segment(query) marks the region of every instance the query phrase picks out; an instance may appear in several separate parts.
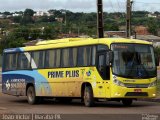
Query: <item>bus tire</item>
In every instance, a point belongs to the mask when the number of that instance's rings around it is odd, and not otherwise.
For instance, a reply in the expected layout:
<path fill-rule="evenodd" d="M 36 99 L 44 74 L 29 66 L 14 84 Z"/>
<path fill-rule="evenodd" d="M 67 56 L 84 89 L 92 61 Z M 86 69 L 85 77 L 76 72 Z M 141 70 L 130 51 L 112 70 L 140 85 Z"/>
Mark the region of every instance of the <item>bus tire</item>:
<path fill-rule="evenodd" d="M 85 86 L 84 95 L 84 103 L 86 107 L 90 107 L 94 106 L 94 101 L 93 92 L 91 86 L 87 86 L 86 88 Z"/>
<path fill-rule="evenodd" d="M 29 86 L 27 90 L 27 99 L 29 104 L 33 105 L 37 103 L 38 101 L 38 97 L 36 97 L 35 90 L 33 86 Z"/>
<path fill-rule="evenodd" d="M 123 99 L 122 102 L 124 106 L 132 106 L 130 105 L 134 102 L 133 101 L 132 99 Z"/>

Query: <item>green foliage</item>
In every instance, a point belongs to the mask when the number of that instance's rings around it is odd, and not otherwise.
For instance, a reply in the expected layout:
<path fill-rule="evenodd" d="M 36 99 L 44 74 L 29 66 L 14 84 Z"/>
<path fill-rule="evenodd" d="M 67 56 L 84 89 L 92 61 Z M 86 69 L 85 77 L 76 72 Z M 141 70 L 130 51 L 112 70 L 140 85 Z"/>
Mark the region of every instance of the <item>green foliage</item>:
<path fill-rule="evenodd" d="M 14 36 L 16 35 L 12 33 L 10 34 L 9 35 L 4 37 L 3 39 L 4 39 L 2 43 L 1 41 L 0 48 L 0 53 L 4 52 L 3 51 L 3 49 L 9 48 L 13 48 L 17 47 L 24 46 L 23 43 L 27 41 L 22 37 L 17 38 L 17 36 Z"/>
<path fill-rule="evenodd" d="M 66 10 L 56 10 L 52 9 L 48 11 L 51 15 L 51 16 L 36 17 L 32 16 L 34 15 L 34 11 L 31 9 L 27 9 L 23 12 L 24 11 L 14 12 L 23 16 L 17 16 L 10 19 L 0 19 L 0 28 L 4 31 L 9 31 L 9 35 L 2 38 L 4 44 L 0 44 L 0 51 L 1 53 L 3 48 L 14 47 L 23 46 L 22 42 L 27 42 L 31 40 L 40 39 L 55 39 L 62 34 L 67 34 L 72 33 L 82 35 L 97 36 L 97 14 L 96 12 L 90 13 L 86 13 L 80 12 L 74 13 L 70 11 Z M 160 20 L 157 18 L 148 18 L 148 16 L 149 12 L 145 11 L 134 11 L 132 15 L 132 25 L 136 26 L 139 25 L 143 25 L 147 27 L 148 27 L 149 31 L 155 35 L 157 35 L 157 32 L 160 27 Z M 104 12 L 104 30 L 107 31 L 118 31 L 120 26 L 125 26 L 126 24 L 126 19 L 125 21 L 126 16 L 125 13 L 118 13 L 120 12 L 110 13 Z M 61 22 L 57 21 L 55 18 L 61 18 L 64 20 Z M 160 15 L 160 13 L 159 12 L 155 12 L 156 16 Z M 11 13 L 7 12 L 4 14 L 9 15 L 13 13 Z M 3 32 L 2 33 L 1 31 L 0 36 L 3 36 Z M 11 24 L 13 23 L 19 23 L 17 24 Z"/>
<path fill-rule="evenodd" d="M 33 16 L 24 16 L 21 21 L 21 24 L 24 25 L 34 23 L 34 21 L 32 17 Z"/>
<path fill-rule="evenodd" d="M 148 11 L 133 11 L 132 14 L 133 17 L 138 17 L 142 18 L 147 16 L 149 13 Z"/>
<path fill-rule="evenodd" d="M 155 35 L 159 34 L 157 32 L 159 28 L 159 26 L 157 24 L 157 20 L 153 18 L 152 18 L 148 20 L 148 24 L 147 22 L 149 32 Z"/>
<path fill-rule="evenodd" d="M 24 12 L 24 16 L 33 16 L 34 15 L 34 11 L 31 9 L 26 9 Z"/>
<path fill-rule="evenodd" d="M 31 29 L 29 33 L 28 39 L 31 40 L 35 40 L 39 38 L 40 38 L 40 37 L 42 33 L 40 29 Z"/>
<path fill-rule="evenodd" d="M 7 11 L 3 12 L 4 15 L 11 15 L 11 13 Z"/>
<path fill-rule="evenodd" d="M 14 17 L 13 18 L 13 22 L 16 23 L 21 23 L 22 19 L 22 16 L 16 16 Z"/>
<path fill-rule="evenodd" d="M 30 29 L 24 26 L 23 26 L 19 28 L 18 28 L 11 33 L 13 34 L 15 38 L 21 38 L 22 37 L 26 40 L 28 40 L 29 34 L 30 33 Z"/>
<path fill-rule="evenodd" d="M 58 33 L 59 32 L 53 29 L 54 28 L 48 26 L 47 28 L 46 26 L 42 32 L 41 37 L 43 39 L 55 39 L 57 37 Z"/>
<path fill-rule="evenodd" d="M 155 47 L 154 50 L 156 54 L 160 55 L 160 47 Z"/>
<path fill-rule="evenodd" d="M 111 24 L 107 24 L 107 22 L 104 27 L 105 31 L 119 31 L 119 25 L 115 23 Z"/>
<path fill-rule="evenodd" d="M 24 15 L 21 20 L 21 24 L 24 25 L 34 23 L 33 17 L 34 13 L 35 12 L 31 9 L 27 9 L 24 11 Z"/>
<path fill-rule="evenodd" d="M 55 22 L 56 21 L 54 16 L 44 16 L 37 18 L 35 22 L 41 23 L 44 22 L 44 23 L 47 22 L 45 23 L 51 22 Z"/>
<path fill-rule="evenodd" d="M 160 97 L 160 80 L 158 80 L 157 85 L 157 97 Z"/>

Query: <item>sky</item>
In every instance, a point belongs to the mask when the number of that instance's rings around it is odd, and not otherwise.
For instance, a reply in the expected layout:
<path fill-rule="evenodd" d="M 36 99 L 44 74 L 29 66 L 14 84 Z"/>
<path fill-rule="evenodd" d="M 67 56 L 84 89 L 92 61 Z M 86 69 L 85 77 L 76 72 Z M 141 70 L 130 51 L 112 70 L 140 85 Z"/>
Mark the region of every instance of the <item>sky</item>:
<path fill-rule="evenodd" d="M 96 1 L 98 0 L 0 0 L 0 10 L 1 12 L 8 11 L 12 11 L 10 12 L 17 11 L 23 11 L 27 8 L 33 9 L 33 10 L 37 11 L 41 10 L 46 11 L 50 9 L 66 9 L 75 12 L 95 12 L 97 11 L 96 6 Z M 156 11 L 160 11 L 160 0 L 133 0 L 133 10 L 144 10 L 153 12 Z M 126 0 L 103 0 L 104 6 L 104 11 L 107 12 L 125 12 L 126 2 Z"/>

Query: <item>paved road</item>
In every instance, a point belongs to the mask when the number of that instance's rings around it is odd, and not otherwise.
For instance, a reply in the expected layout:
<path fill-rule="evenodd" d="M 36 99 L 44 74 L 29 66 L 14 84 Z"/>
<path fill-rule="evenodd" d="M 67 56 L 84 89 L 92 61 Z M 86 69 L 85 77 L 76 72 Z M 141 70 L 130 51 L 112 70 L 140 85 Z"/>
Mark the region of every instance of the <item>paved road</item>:
<path fill-rule="evenodd" d="M 149 102 L 139 101 L 135 101 L 131 107 L 124 107 L 121 103 L 117 102 L 98 103 L 97 102 L 96 107 L 88 108 L 83 105 L 79 100 L 76 100 L 69 104 L 64 104 L 56 102 L 52 100 L 46 100 L 42 103 L 38 105 L 29 105 L 26 100 L 26 97 L 17 97 L 5 95 L 1 93 L 0 94 L 0 114 L 9 114 L 7 113 L 16 114 L 43 114 L 59 114 L 67 118 L 73 118 L 78 117 L 79 119 L 85 117 L 91 118 L 89 119 L 94 118 L 91 120 L 103 118 L 110 117 L 110 118 L 118 116 L 119 117 L 117 118 L 122 117 L 134 118 L 134 120 L 136 116 L 138 120 L 138 118 L 141 120 L 143 114 L 152 115 L 158 115 L 159 120 L 160 118 L 160 103 Z M 63 114 L 73 114 L 69 116 Z"/>

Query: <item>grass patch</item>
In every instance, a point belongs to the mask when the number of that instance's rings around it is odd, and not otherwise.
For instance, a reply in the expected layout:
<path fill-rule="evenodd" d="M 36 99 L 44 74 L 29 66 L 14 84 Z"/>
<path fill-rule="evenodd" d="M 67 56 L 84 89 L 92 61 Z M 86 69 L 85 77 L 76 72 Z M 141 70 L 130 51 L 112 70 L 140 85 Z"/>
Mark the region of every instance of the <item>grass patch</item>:
<path fill-rule="evenodd" d="M 160 78 L 157 83 L 157 97 L 160 97 Z"/>

